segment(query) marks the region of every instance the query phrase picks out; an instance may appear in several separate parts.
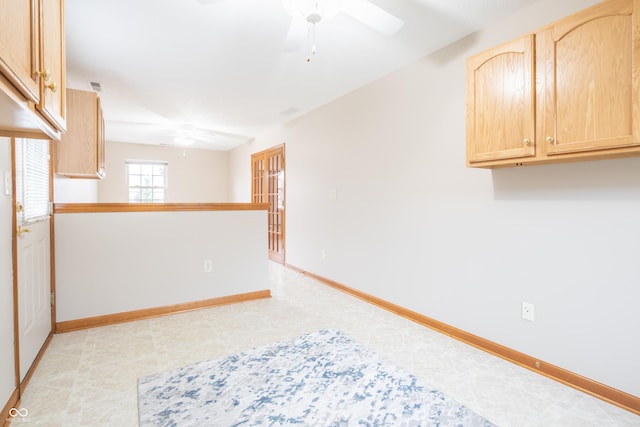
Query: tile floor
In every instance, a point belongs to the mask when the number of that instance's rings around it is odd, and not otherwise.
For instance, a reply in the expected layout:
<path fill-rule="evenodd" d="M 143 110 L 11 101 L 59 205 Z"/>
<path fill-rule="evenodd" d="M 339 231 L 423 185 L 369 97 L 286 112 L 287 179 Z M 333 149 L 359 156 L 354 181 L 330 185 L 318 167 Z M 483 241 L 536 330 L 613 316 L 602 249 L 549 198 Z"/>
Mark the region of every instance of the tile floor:
<path fill-rule="evenodd" d="M 326 286 L 276 264 L 270 264 L 272 298 L 81 331 L 56 335 L 27 387 L 21 406 L 30 412 L 25 418 L 15 420 L 11 426 L 80 426 L 120 427 L 137 426 L 137 378 L 212 358 L 219 358 L 248 349 L 288 339 L 325 328 L 337 328 L 415 375 L 424 383 L 439 389 L 498 425 L 523 427 L 536 426 L 640 426 L 640 417 L 495 357 Z"/>

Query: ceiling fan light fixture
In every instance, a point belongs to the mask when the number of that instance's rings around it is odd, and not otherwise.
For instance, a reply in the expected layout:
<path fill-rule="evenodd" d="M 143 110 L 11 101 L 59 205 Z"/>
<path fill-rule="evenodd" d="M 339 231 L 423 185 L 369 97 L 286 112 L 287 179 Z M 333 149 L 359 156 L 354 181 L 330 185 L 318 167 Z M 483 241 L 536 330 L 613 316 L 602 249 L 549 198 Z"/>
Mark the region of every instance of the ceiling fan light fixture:
<path fill-rule="evenodd" d="M 182 135 L 177 137 L 174 140 L 175 143 L 181 146 L 189 146 L 193 144 L 194 142 L 194 140 L 192 138 Z"/>
<path fill-rule="evenodd" d="M 308 15 L 307 14 L 306 21 L 312 24 L 315 24 L 321 21 L 322 18 L 321 15 L 320 15 L 316 13 L 312 13 Z"/>
<path fill-rule="evenodd" d="M 305 20 L 308 26 L 307 33 L 308 54 L 307 58 L 307 62 L 311 62 L 311 57 L 316 54 L 315 35 L 315 26 L 320 22 L 336 15 L 340 10 L 340 0 L 282 0 L 284 8 L 292 17 L 294 21 L 301 18 Z"/>
<path fill-rule="evenodd" d="M 282 0 L 285 10 L 295 19 L 303 18 L 308 22 L 315 24 L 319 22 L 323 19 L 329 19 L 335 16 L 340 11 L 339 2 L 338 0 Z"/>

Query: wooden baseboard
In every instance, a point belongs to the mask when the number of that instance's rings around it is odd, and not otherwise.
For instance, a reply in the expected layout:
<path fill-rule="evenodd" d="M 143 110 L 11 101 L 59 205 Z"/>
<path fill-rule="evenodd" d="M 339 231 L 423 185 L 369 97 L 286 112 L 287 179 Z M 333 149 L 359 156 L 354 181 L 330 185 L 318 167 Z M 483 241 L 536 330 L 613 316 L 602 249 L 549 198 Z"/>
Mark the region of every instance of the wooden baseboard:
<path fill-rule="evenodd" d="M 157 317 L 169 314 L 173 314 L 211 307 L 266 298 L 270 298 L 271 294 L 270 289 L 252 292 L 186 303 L 151 308 L 99 316 L 74 320 L 65 321 L 56 323 L 56 333 L 61 333 L 114 324 Z"/>
<path fill-rule="evenodd" d="M 368 294 L 315 274 L 289 264 L 285 266 L 304 275 L 317 280 L 331 287 L 346 293 L 391 312 L 425 326 L 523 367 L 586 393 L 636 414 L 640 415 L 640 397 L 635 396 L 582 376 L 546 362 L 454 327 L 374 296 Z"/>
<path fill-rule="evenodd" d="M 9 426 L 12 421 L 17 420 L 23 420 L 19 412 L 12 414 L 12 409 L 17 410 L 23 410 L 19 407 L 21 399 L 21 396 L 40 362 L 53 337 L 53 333 L 50 333 L 42 346 L 30 368 L 20 385 L 14 391 L 11 395 L 8 401 L 0 413 L 0 425 L 5 426 Z"/>
<path fill-rule="evenodd" d="M 10 413 L 11 409 L 19 409 L 20 400 L 19 396 L 20 396 L 19 388 L 16 388 L 11 395 L 8 401 L 0 413 L 0 424 L 4 427 L 8 427 L 13 418 Z"/>
<path fill-rule="evenodd" d="M 48 336 L 38 353 L 34 361 L 25 376 L 20 385 L 20 395 L 22 395 L 34 373 L 36 369 L 43 357 L 45 353 L 53 338 L 53 332 L 48 334 Z"/>

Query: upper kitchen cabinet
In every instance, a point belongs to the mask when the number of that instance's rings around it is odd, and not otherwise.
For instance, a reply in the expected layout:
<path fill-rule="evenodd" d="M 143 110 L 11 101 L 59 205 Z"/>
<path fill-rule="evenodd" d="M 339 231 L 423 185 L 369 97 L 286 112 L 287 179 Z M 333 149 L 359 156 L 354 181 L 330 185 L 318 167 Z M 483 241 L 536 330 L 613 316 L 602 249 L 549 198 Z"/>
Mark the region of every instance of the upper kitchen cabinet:
<path fill-rule="evenodd" d="M 540 100 L 540 135 L 543 152 L 551 157 L 565 154 L 578 155 L 594 151 L 611 150 L 640 146 L 640 112 L 639 108 L 640 84 L 640 1 L 609 0 L 550 26 L 538 34 L 539 55 L 538 68 L 542 85 Z"/>
<path fill-rule="evenodd" d="M 41 33 L 40 54 L 41 81 L 40 90 L 40 101 L 37 108 L 45 118 L 57 129 L 64 133 L 66 126 L 66 68 L 63 25 L 63 0 L 41 0 L 41 12 L 40 29 Z"/>
<path fill-rule="evenodd" d="M 467 62 L 467 165 L 473 167 L 501 167 L 611 158 L 640 155 L 640 61 L 640 0 L 608 0 L 540 29 L 533 34 L 469 58 Z M 529 47 L 533 53 L 533 60 L 529 61 Z"/>
<path fill-rule="evenodd" d="M 33 0 L 22 1 L 8 0 L 0 0 L 0 56 L 0 72 L 9 82 L 15 86 L 26 99 L 36 104 L 39 102 L 38 55 L 39 51 L 37 1 Z"/>
<path fill-rule="evenodd" d="M 502 159 L 527 158 L 535 155 L 535 119 L 534 44 L 534 35 L 529 35 L 477 55 L 467 61 L 467 163 L 482 162 Z"/>
<path fill-rule="evenodd" d="M 92 178 L 103 179 L 105 174 L 104 122 L 99 98 L 97 92 L 67 89 L 67 130 L 62 136 L 61 142 L 54 145 L 55 173 L 73 178 Z"/>
<path fill-rule="evenodd" d="M 63 29 L 63 0 L 0 0 L 0 134 L 59 140 L 66 127 L 64 34 Z"/>

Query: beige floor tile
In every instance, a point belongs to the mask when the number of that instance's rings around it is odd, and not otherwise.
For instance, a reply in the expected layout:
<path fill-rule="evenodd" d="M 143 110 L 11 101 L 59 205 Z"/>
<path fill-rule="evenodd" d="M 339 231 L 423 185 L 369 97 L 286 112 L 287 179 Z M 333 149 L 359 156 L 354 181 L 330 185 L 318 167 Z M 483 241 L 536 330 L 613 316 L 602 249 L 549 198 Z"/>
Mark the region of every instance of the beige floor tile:
<path fill-rule="evenodd" d="M 272 298 L 56 335 L 44 356 L 23 396 L 22 405 L 30 411 L 23 425 L 53 427 L 104 426 L 124 427 L 137 425 L 137 378 L 209 359 L 218 359 L 239 352 L 328 328 L 337 328 L 392 362 L 415 375 L 424 383 L 439 389 L 500 426 L 528 427 L 549 426 L 640 426 L 640 417 L 553 381 L 333 289 L 276 264 L 271 264 L 269 273 Z"/>

